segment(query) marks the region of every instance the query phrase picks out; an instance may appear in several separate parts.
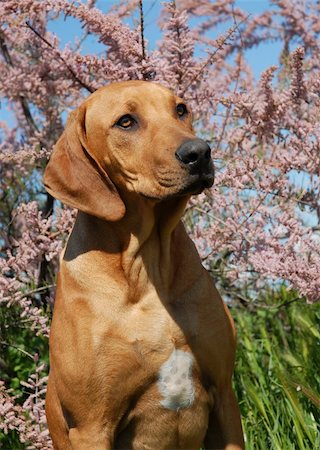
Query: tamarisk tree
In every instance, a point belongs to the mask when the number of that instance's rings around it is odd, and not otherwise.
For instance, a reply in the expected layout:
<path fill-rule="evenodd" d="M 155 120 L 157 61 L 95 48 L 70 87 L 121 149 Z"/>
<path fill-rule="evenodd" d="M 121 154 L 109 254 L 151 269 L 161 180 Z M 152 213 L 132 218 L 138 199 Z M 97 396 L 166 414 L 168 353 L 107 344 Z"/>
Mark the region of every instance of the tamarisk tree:
<path fill-rule="evenodd" d="M 205 265 L 215 278 L 223 295 L 230 301 L 252 302 L 264 287 L 281 282 L 311 303 L 320 298 L 320 244 L 319 240 L 320 202 L 320 127 L 320 51 L 319 2 L 305 2 L 301 0 L 271 0 L 268 11 L 253 16 L 238 8 L 236 1 L 183 0 L 164 3 L 159 16 L 161 39 L 156 45 L 149 45 L 146 24 L 150 2 L 136 1 L 114 2 L 107 11 L 95 1 L 39 0 L 2 0 L 0 4 L 0 216 L 0 346 L 6 357 L 0 359 L 2 378 L 0 382 L 0 430 L 32 449 L 49 449 L 52 445 L 45 425 L 44 402 L 47 365 L 46 347 L 59 253 L 72 226 L 75 212 L 56 203 L 45 191 L 41 183 L 42 172 L 54 145 L 63 129 L 66 117 L 89 94 L 104 85 L 116 81 L 139 79 L 163 84 L 184 98 L 193 109 L 196 133 L 210 143 L 216 169 L 215 186 L 189 202 L 185 220 Z M 281 44 L 278 66 L 270 66 L 256 80 L 247 59 L 247 51 L 275 41 Z M 62 46 L 56 33 L 49 31 L 63 18 L 81 23 L 81 34 L 72 42 Z M 29 361 L 35 373 L 21 374 L 24 393 L 18 396 L 19 380 L 10 380 L 10 365 L 20 351 Z M 97 54 L 86 54 L 82 47 L 88 37 L 94 38 L 102 50 Z M 24 338 L 24 346 L 18 345 L 15 338 L 18 334 Z M 216 39 L 217 30 L 225 31 Z"/>

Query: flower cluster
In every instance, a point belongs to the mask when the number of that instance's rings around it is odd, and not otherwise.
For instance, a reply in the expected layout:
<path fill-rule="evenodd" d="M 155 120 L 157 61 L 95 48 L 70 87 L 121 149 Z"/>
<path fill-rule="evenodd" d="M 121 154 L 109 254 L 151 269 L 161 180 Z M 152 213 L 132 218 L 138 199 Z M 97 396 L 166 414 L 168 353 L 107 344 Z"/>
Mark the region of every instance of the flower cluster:
<path fill-rule="evenodd" d="M 36 368 L 35 372 L 30 376 L 26 382 L 22 381 L 21 384 L 27 390 L 29 395 L 23 404 L 19 404 L 17 396 L 13 395 L 10 389 L 7 389 L 2 381 L 0 381 L 0 429 L 5 435 L 11 430 L 16 430 L 19 434 L 20 442 L 26 445 L 26 449 L 31 450 L 52 450 L 52 445 L 48 430 L 46 426 L 46 421 L 44 407 L 44 401 L 46 389 L 47 377 L 43 375 L 45 365 L 41 365 Z"/>

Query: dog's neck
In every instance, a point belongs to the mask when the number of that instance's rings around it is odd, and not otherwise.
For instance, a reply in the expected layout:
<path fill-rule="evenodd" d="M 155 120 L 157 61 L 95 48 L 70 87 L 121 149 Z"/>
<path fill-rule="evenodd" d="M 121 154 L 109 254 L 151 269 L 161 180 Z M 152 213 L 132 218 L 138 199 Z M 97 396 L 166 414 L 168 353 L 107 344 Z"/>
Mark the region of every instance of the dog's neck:
<path fill-rule="evenodd" d="M 71 234 L 69 240 L 72 245 L 68 245 L 64 257 L 67 261 L 90 251 L 99 251 L 108 266 L 112 269 L 113 265 L 120 266 L 129 288 L 129 301 L 135 302 L 150 289 L 161 289 L 161 295 L 165 295 L 165 291 L 169 289 L 175 275 L 173 269 L 175 263 L 173 259 L 177 253 L 176 248 L 180 244 L 175 240 L 178 233 L 174 232 L 178 226 L 182 227 L 180 220 L 185 208 L 188 199 L 183 198 L 159 203 L 143 199 L 126 202 L 130 207 L 127 211 L 125 217 L 119 222 L 107 222 L 84 213 L 79 212 L 74 228 L 75 233 Z"/>
<path fill-rule="evenodd" d="M 125 244 L 122 251 L 121 261 L 123 270 L 132 288 L 133 296 L 140 296 L 143 290 L 147 289 L 150 283 L 157 289 L 168 290 L 173 280 L 174 274 L 173 268 L 174 266 L 173 256 L 176 252 L 174 250 L 177 244 L 175 231 L 183 214 L 187 200 L 186 198 L 180 198 L 158 203 L 152 201 L 144 200 L 140 202 L 127 202 L 131 207 L 121 225 L 120 229 L 124 231 L 123 235 Z"/>

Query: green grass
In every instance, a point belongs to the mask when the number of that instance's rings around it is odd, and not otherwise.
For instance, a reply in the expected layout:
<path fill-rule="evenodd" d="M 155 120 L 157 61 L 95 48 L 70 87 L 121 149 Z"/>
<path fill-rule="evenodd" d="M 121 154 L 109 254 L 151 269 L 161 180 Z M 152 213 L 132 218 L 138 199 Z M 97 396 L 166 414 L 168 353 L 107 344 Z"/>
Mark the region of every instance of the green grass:
<path fill-rule="evenodd" d="M 291 302 L 294 296 L 282 289 L 278 292 L 268 294 L 264 300 L 263 306 L 235 307 L 231 309 L 238 330 L 238 350 L 234 383 L 241 410 L 247 450 L 311 450 L 320 449 L 320 312 L 320 305 L 306 305 L 303 300 Z M 280 307 L 281 303 L 288 303 Z"/>

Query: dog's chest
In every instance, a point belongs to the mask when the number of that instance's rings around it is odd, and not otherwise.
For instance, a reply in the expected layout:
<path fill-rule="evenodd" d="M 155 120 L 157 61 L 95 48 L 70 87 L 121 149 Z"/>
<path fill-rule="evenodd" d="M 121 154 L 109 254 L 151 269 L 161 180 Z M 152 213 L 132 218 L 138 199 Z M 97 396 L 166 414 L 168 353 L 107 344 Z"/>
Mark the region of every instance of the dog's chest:
<path fill-rule="evenodd" d="M 169 354 L 163 354 L 162 362 L 150 373 L 151 378 L 142 390 L 141 395 L 136 396 L 136 403 L 126 416 L 123 423 L 124 429 L 120 437 L 120 442 L 126 435 L 131 439 L 143 440 L 148 448 L 187 448 L 201 448 L 208 421 L 208 414 L 211 407 L 209 396 L 201 381 L 199 374 L 199 368 L 191 351 L 186 345 L 183 350 L 173 347 Z M 125 444 L 115 448 L 129 448 Z"/>
<path fill-rule="evenodd" d="M 148 298 L 131 307 L 123 321 L 122 329 L 126 329 L 126 335 L 140 353 L 145 354 L 157 353 L 160 354 L 169 354 L 174 348 L 180 349 L 196 338 L 200 331 L 197 310 L 193 303 L 186 304 L 180 301 L 170 303 L 164 303 L 157 295 L 153 295 Z"/>
<path fill-rule="evenodd" d="M 171 410 L 178 410 L 189 407 L 193 404 L 195 397 L 195 391 L 193 377 L 193 372 L 194 358 L 190 351 L 184 351 L 175 348 L 172 352 L 169 357 L 161 366 L 158 372 L 158 376 L 157 387 L 162 397 L 160 404 L 165 408 Z"/>
<path fill-rule="evenodd" d="M 156 390 L 158 394 L 158 402 L 163 409 L 178 410 L 189 407 L 195 401 L 195 378 L 200 372 L 189 344 L 197 333 L 197 314 L 193 307 L 188 308 L 180 302 L 170 306 L 165 306 L 157 299 L 153 297 L 153 303 L 147 301 L 138 305 L 134 305 L 122 324 L 121 328 L 126 331 L 126 337 L 130 342 L 143 370 L 150 372 L 150 376 L 155 380 Z"/>

